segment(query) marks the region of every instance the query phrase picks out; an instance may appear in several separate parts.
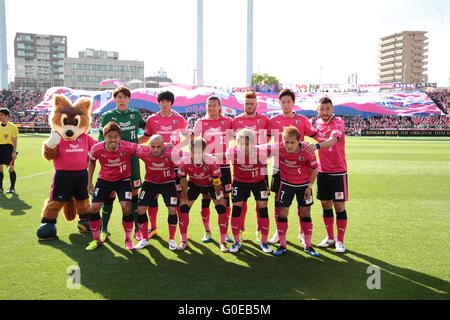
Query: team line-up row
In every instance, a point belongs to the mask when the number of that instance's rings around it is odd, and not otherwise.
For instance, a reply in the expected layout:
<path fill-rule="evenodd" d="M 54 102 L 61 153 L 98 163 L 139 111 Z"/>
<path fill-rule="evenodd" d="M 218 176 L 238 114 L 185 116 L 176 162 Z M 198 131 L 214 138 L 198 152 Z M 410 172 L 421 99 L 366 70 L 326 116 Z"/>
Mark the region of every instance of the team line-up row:
<path fill-rule="evenodd" d="M 203 196 L 201 214 L 205 233 L 202 242 L 211 242 L 211 229 L 209 225 L 209 207 L 212 200 L 218 215 L 221 251 L 236 253 L 241 248 L 247 210 L 247 201 L 252 193 L 256 203 L 258 240 L 263 252 L 281 255 L 287 251 L 286 240 L 289 209 L 296 196 L 300 223 L 299 236 L 307 253 L 313 256 L 319 255 L 311 245 L 313 226 L 310 211 L 313 202 L 312 187 L 317 180 L 317 198 L 321 201 L 327 236 L 318 247 L 335 247 L 337 252 L 345 252 L 344 237 L 347 225 L 345 203 L 348 199 L 347 168 L 345 157 L 345 123 L 333 114 L 333 104 L 329 98 L 322 98 L 317 106 L 319 118 L 314 129 L 306 118 L 294 112 L 295 96 L 289 89 L 280 93 L 281 113 L 270 119 L 257 112 L 257 96 L 250 92 L 245 96 L 244 114 L 232 119 L 221 114 L 221 100 L 214 96 L 207 99 L 207 116 L 198 120 L 193 130 L 187 134 L 183 142 L 191 152 L 180 151 L 180 132 L 186 134 L 186 123 L 181 116 L 171 110 L 174 100 L 173 93 L 163 92 L 157 97 L 162 110 L 145 121 L 145 136 L 137 137 L 137 130 L 143 127 L 134 109 L 127 109 L 131 95 L 127 88 L 118 88 L 114 93 L 117 108 L 102 116 L 99 143 L 86 134 L 79 142 L 90 150 L 88 170 L 69 171 L 56 170 L 51 198 L 66 201 L 72 197 L 82 200 L 92 194 L 92 203 L 86 213 L 80 216 L 79 228 L 92 231 L 94 239 L 85 250 L 96 250 L 110 235 L 107 228 L 114 198 L 118 196 L 123 214 L 122 224 L 125 231 L 125 245 L 127 249 L 144 249 L 157 233 L 156 220 L 158 208 L 158 195 L 162 196 L 168 209 L 169 249 L 182 251 L 188 248 L 189 211 L 199 196 Z M 277 230 L 269 241 L 269 223 L 268 201 L 271 190 L 275 196 L 275 218 Z M 64 154 L 64 141 L 54 132 L 47 142 L 47 146 L 59 149 Z M 145 163 L 146 175 L 139 196 L 137 189 L 141 188 L 138 158 Z M 273 144 L 257 144 L 267 137 L 261 137 L 261 132 L 275 132 Z M 271 189 L 268 182 L 267 160 L 274 157 Z M 95 187 L 92 181 L 97 161 L 101 167 Z M 236 147 L 228 147 L 230 131 L 235 132 Z M 303 142 L 305 134 L 317 140 L 317 145 Z M 182 241 L 177 245 L 175 238 L 178 225 Z M 332 208 L 336 210 L 337 240 L 334 235 L 335 220 Z M 230 221 L 233 238 L 227 237 Z M 41 227 L 53 222 L 43 218 Z M 277 243 L 279 247 L 274 252 L 269 245 Z M 133 228 L 137 244 L 132 241 Z M 150 141 L 149 146 L 138 145 Z M 317 160 L 315 153 L 316 149 L 320 155 Z M 229 165 L 233 163 L 233 176 Z M 227 242 L 233 242 L 229 249 Z"/>

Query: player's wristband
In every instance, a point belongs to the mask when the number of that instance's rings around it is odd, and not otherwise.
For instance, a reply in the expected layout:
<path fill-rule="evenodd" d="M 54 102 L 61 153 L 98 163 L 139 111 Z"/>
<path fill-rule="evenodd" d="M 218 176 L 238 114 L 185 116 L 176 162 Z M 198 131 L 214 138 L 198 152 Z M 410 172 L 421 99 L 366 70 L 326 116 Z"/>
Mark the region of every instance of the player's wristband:
<path fill-rule="evenodd" d="M 319 143 L 317 144 L 316 145 L 317 150 L 321 149 L 321 147 Z"/>

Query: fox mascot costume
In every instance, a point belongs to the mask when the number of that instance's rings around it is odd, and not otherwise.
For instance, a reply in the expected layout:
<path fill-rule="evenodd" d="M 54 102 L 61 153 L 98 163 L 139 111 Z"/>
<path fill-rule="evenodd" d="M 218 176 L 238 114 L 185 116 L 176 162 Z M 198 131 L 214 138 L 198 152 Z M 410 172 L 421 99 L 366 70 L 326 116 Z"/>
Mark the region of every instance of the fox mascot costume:
<path fill-rule="evenodd" d="M 89 212 L 90 202 L 87 190 L 88 180 L 87 168 L 88 164 L 88 154 L 92 146 L 97 142 L 86 133 L 90 130 L 92 121 L 91 114 L 92 100 L 84 98 L 79 99 L 74 105 L 63 95 L 56 95 L 54 99 L 54 107 L 50 115 L 49 120 L 52 132 L 48 140 L 44 141 L 42 152 L 44 158 L 49 161 L 53 161 L 55 171 L 49 197 L 45 202 L 41 215 L 42 217 L 41 224 L 37 230 L 37 235 L 40 240 L 48 240 L 57 238 L 56 224 L 59 213 L 62 208 L 67 221 L 72 221 L 79 215 L 78 229 L 82 232 L 89 232 Z"/>

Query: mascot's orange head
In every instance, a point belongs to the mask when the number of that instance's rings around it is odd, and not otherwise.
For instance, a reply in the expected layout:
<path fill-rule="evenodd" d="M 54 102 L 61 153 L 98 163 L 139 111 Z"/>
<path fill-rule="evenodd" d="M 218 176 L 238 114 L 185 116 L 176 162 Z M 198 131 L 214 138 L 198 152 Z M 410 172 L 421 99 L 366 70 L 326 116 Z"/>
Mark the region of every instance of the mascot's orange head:
<path fill-rule="evenodd" d="M 73 106 L 71 103 L 64 95 L 56 95 L 54 98 L 54 107 L 49 118 L 50 125 L 52 129 L 59 133 L 65 141 L 74 141 L 81 135 L 89 131 L 92 123 L 91 112 L 92 100 L 88 98 L 80 98 Z"/>

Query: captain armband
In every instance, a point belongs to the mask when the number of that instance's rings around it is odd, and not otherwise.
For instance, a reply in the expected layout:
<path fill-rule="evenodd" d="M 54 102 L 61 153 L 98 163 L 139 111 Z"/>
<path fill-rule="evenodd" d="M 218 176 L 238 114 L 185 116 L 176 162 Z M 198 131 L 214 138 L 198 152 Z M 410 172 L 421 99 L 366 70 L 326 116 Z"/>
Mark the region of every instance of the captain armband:
<path fill-rule="evenodd" d="M 216 177 L 214 178 L 213 179 L 213 185 L 217 186 L 221 184 L 221 182 L 220 178 Z"/>

